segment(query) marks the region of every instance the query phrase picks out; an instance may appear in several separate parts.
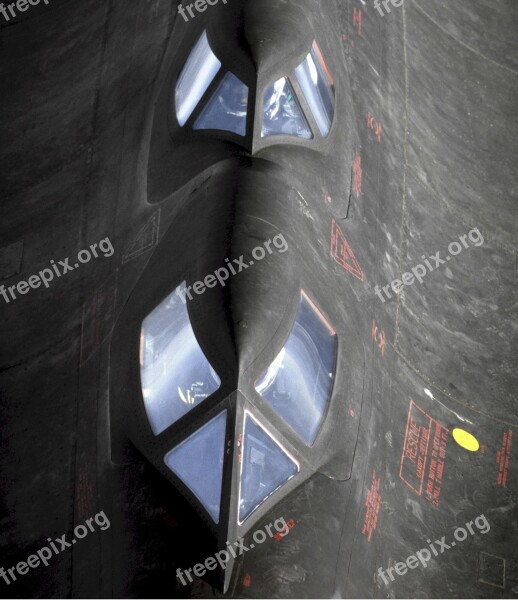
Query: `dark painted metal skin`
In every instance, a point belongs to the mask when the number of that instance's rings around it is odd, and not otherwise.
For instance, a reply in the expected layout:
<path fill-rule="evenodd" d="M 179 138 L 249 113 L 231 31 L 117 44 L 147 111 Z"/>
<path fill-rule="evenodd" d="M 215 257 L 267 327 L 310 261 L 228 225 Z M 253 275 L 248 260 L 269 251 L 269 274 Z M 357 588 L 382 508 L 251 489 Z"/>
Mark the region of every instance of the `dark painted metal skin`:
<path fill-rule="evenodd" d="M 359 0 L 298 2 L 229 0 L 184 23 L 170 2 L 85 1 L 80 3 L 51 0 L 49 7 L 31 9 L 2 28 L 1 76 L 9 93 L 2 116 L 1 284 L 11 285 L 109 235 L 116 255 L 92 263 L 2 307 L 0 392 L 2 399 L 2 503 L 0 567 L 9 568 L 102 509 L 110 517 L 110 529 L 93 534 L 37 569 L 0 589 L 9 597 L 211 597 L 228 585 L 227 597 L 515 597 L 518 592 L 517 550 L 516 357 L 516 185 L 517 7 L 515 3 L 409 1 L 384 16 Z M 182 134 L 171 119 L 172 83 L 204 26 L 215 49 L 248 82 L 260 105 L 263 85 L 300 63 L 315 36 L 337 84 L 337 117 L 328 143 L 312 145 L 287 143 L 261 148 L 256 136 L 241 141 L 212 133 Z M 272 256 L 188 304 L 199 342 L 222 378 L 220 391 L 155 440 L 144 417 L 138 386 L 138 337 L 142 318 L 182 280 L 199 281 L 229 258 L 237 258 L 282 231 L 290 250 Z M 301 287 L 315 301 L 339 335 L 339 360 L 330 414 L 313 450 L 308 452 L 253 391 L 253 381 L 282 347 L 293 322 Z M 235 527 L 236 439 L 245 405 L 262 414 L 302 464 L 302 474 L 272 498 L 240 529 Z M 228 406 L 232 459 L 226 468 L 221 528 L 212 527 L 205 513 L 163 466 L 163 453 L 219 409 Z M 470 454 L 448 436 L 438 507 L 411 489 L 400 476 L 410 400 L 447 429 L 461 427 L 475 434 L 483 448 Z M 212 555 L 228 539 L 250 534 L 281 516 L 295 525 L 283 540 L 267 540 L 210 581 L 183 588 L 174 573 Z M 484 246 L 470 248 L 390 302 L 382 303 L 373 292 L 460 237 L 476 226 L 484 234 Z M 378 573 L 408 556 L 484 513 L 491 527 L 386 585 Z M 365 274 L 362 282 L 330 257 L 332 219 L 337 222 Z M 504 487 L 496 460 L 505 436 L 512 435 Z M 380 494 L 378 518 L 366 521 L 367 505 L 376 506 Z M 355 182 L 350 176 L 355 157 L 361 156 L 361 187 L 357 158 Z M 3 248 L 23 240 L 21 255 Z M 382 126 L 379 142 L 371 118 Z"/>

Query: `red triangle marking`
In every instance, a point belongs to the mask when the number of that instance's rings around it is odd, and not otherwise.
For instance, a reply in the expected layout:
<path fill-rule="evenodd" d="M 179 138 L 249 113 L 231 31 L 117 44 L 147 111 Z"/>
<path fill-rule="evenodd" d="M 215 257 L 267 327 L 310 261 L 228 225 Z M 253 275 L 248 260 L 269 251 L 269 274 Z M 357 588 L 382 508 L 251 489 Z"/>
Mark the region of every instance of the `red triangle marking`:
<path fill-rule="evenodd" d="M 364 273 L 346 239 L 341 229 L 334 219 L 332 220 L 331 241 L 331 257 L 345 269 L 361 281 L 364 281 Z"/>

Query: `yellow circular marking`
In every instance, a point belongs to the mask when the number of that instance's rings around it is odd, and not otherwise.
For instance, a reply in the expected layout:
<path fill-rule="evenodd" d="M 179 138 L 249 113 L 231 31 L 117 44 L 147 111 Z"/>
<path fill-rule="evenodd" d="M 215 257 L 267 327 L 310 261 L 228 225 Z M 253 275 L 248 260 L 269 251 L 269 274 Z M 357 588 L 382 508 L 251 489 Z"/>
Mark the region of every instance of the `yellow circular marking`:
<path fill-rule="evenodd" d="M 475 452 L 479 450 L 480 445 L 477 439 L 473 435 L 462 429 L 457 428 L 452 431 L 453 439 L 463 448 L 469 451 Z"/>

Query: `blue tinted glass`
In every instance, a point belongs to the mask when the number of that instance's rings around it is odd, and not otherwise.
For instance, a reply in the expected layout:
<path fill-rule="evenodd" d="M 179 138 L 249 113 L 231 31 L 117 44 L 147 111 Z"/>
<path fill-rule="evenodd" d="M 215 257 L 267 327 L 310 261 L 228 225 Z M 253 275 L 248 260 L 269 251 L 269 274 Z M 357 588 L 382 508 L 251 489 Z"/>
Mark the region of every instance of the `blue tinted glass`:
<path fill-rule="evenodd" d="M 239 135 L 244 136 L 246 132 L 246 123 L 248 99 L 248 87 L 239 80 L 236 76 L 231 73 L 227 73 L 221 82 L 211 98 L 194 124 L 194 129 L 215 129 L 233 132 Z"/>
<path fill-rule="evenodd" d="M 262 137 L 277 135 L 281 135 L 294 136 L 305 139 L 309 139 L 313 138 L 310 128 L 298 102 L 294 94 L 292 87 L 286 78 L 282 78 L 269 86 L 266 90 L 264 96 Z"/>
<path fill-rule="evenodd" d="M 209 513 L 215 522 L 219 523 L 220 504 L 225 443 L 226 423 L 226 411 L 224 411 L 192 434 L 183 442 L 168 453 L 164 458 L 166 464 L 193 492 Z"/>
<path fill-rule="evenodd" d="M 206 32 L 204 32 L 194 47 L 184 67 L 181 72 L 177 82 L 175 94 L 175 100 L 177 120 L 182 127 L 185 124 L 220 69 L 221 63 L 214 54 L 211 49 L 208 40 Z"/>
<path fill-rule="evenodd" d="M 254 510 L 276 490 L 296 474 L 299 470 L 298 465 L 294 462 L 274 439 L 269 435 L 247 414 L 245 418 L 244 438 L 240 487 L 239 512 L 239 521 L 243 522 Z"/>
<path fill-rule="evenodd" d="M 334 94 L 333 81 L 318 45 L 314 42 L 312 49 L 303 63 L 295 70 L 296 76 L 305 98 L 311 110 L 316 121 L 322 136 L 326 137 L 329 133 L 334 114 Z"/>
<path fill-rule="evenodd" d="M 272 407 L 301 437 L 307 445 L 311 445 L 315 440 L 326 412 L 331 397 L 337 354 L 337 336 L 314 305 L 303 293 L 293 329 L 284 347 L 265 373 L 257 381 L 255 385 L 256 390 Z"/>
<path fill-rule="evenodd" d="M 142 326 L 140 356 L 142 393 L 148 418 L 154 434 L 159 434 L 219 388 L 220 379 L 208 362 L 197 341 L 189 319 L 185 297 L 185 282 L 184 282 L 145 318 Z"/>

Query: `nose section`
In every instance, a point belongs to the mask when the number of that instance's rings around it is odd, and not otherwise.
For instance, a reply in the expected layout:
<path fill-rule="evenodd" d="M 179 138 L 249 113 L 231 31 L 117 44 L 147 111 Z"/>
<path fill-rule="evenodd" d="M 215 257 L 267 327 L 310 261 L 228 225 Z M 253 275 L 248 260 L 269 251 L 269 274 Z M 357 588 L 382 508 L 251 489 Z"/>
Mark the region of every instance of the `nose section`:
<path fill-rule="evenodd" d="M 320 139 L 297 138 L 284 129 L 264 140 L 256 155 L 242 151 L 264 123 L 262 100 L 268 87 L 282 78 L 295 82 L 295 70 L 306 57 L 316 34 L 309 0 L 255 0 L 251 2 L 236 1 L 221 6 L 210 21 L 197 21 L 189 42 L 187 32 L 179 54 L 165 61 L 156 96 L 149 146 L 148 175 L 148 201 L 162 201 L 164 232 L 150 260 L 142 267 L 113 337 L 112 387 L 117 397 L 111 405 L 112 427 L 119 428 L 184 496 L 188 498 L 206 524 L 217 553 L 203 575 L 226 592 L 240 554 L 234 543 L 252 533 L 263 518 L 283 516 L 271 512 L 275 505 L 327 461 L 333 418 L 328 418 L 320 436 L 319 446 L 309 452 L 330 400 L 333 367 L 330 359 L 322 369 L 318 343 L 315 360 L 301 327 L 292 335 L 299 312 L 313 326 L 316 341 L 327 340 L 318 311 L 302 298 L 303 287 L 322 292 L 323 277 L 314 274 L 326 268 L 327 206 L 320 206 L 324 193 L 337 199 L 346 187 L 341 177 L 328 177 L 343 170 L 337 160 Z M 228 71 L 249 86 L 250 96 L 247 136 L 238 149 L 228 131 L 198 131 L 194 125 L 199 114 L 194 112 L 184 127 L 174 123 L 169 132 L 163 126 L 176 117 L 168 112 L 181 72 L 205 28 L 211 51 L 222 64 L 221 77 Z M 195 110 L 201 115 L 217 95 L 221 82 L 215 80 Z M 314 409 L 313 396 L 325 400 L 308 434 L 307 417 Z M 290 340 L 286 362 L 278 358 Z M 160 413 L 154 424 L 149 407 Z M 299 105 L 287 96 L 287 109 Z M 178 290 L 183 296 L 183 304 L 173 296 Z M 169 179 L 172 164 L 178 172 Z M 304 357 L 297 363 L 290 354 Z M 333 415 L 341 415 L 342 402 Z M 163 320 L 151 318 L 163 314 Z"/>
<path fill-rule="evenodd" d="M 174 243 L 180 253 L 189 250 L 189 267 L 183 271 L 187 281 L 187 306 L 194 331 L 202 346 L 209 362 L 218 371 L 222 371 L 232 389 L 248 390 L 253 380 L 269 365 L 258 362 L 267 347 L 270 355 L 272 341 L 279 338 L 282 345 L 283 331 L 288 332 L 296 309 L 301 265 L 297 257 L 297 237 L 304 236 L 299 223 L 301 216 L 293 197 L 296 193 L 287 183 L 285 173 L 270 163 L 256 159 L 249 159 L 246 164 L 229 167 L 232 177 L 226 172 L 212 178 L 199 192 L 203 204 L 190 207 L 183 226 L 174 229 Z M 293 237 L 295 231 L 301 232 Z"/>
<path fill-rule="evenodd" d="M 287 493 L 296 483 L 303 462 L 290 442 L 262 411 L 258 401 L 255 383 L 280 351 L 292 327 L 300 293 L 300 262 L 293 233 L 301 230 L 301 214 L 291 196 L 292 192 L 282 171 L 261 160 L 252 160 L 233 171 L 232 185 L 226 176 L 214 177 L 201 192 L 205 220 L 198 222 L 197 239 L 203 240 L 191 257 L 191 272 L 187 280 L 193 300 L 188 300 L 188 309 L 194 331 L 209 363 L 217 368 L 225 395 L 209 397 L 211 429 L 220 439 L 222 463 L 214 463 L 213 472 L 219 469 L 221 482 L 212 482 L 212 489 L 220 484 L 221 493 L 217 523 L 211 528 L 217 541 L 216 566 L 207 576 L 220 589 L 226 591 L 231 581 L 234 565 L 240 559 L 239 540 L 253 529 L 277 501 L 276 491 L 280 488 Z M 173 473 L 186 481 L 196 477 L 203 480 L 210 476 L 197 471 L 197 459 L 210 466 L 214 460 L 214 450 L 204 450 L 203 444 L 193 444 L 189 453 L 192 458 L 184 473 L 176 469 Z M 186 246 L 190 225 L 174 231 L 187 239 L 175 241 L 180 246 Z M 224 413 L 225 432 L 215 420 Z M 192 206 L 192 214 L 199 213 L 201 208 Z M 204 407 L 199 404 L 200 418 Z"/>
<path fill-rule="evenodd" d="M 229 374 L 231 388 L 247 390 L 246 377 L 257 377 L 260 373 L 250 374 L 249 370 L 274 339 L 283 337 L 282 330 L 289 330 L 297 302 L 301 264 L 298 254 L 298 239 L 310 233 L 302 227 L 297 195 L 284 172 L 273 164 L 259 159 L 248 159 L 245 163 L 235 164 L 210 179 L 190 202 L 182 224 L 171 232 L 172 255 L 187 255 L 186 265 L 169 266 L 182 271 L 187 281 L 187 305 L 196 336 L 200 341 L 210 363 Z M 263 370 L 268 365 L 258 365 L 257 370 Z"/>
<path fill-rule="evenodd" d="M 121 428 L 132 442 L 194 506 L 211 533 L 219 553 L 206 575 L 222 589 L 227 589 L 239 554 L 233 555 L 234 543 L 255 532 L 254 525 L 283 516 L 272 511 L 277 503 L 315 472 L 315 460 L 307 454 L 290 425 L 275 413 L 291 396 L 282 386 L 274 399 L 275 409 L 256 388 L 258 379 L 265 378 L 289 337 L 300 306 L 302 272 L 321 249 L 308 243 L 315 221 L 296 186 L 298 177 L 266 160 L 251 158 L 238 163 L 230 161 L 219 168 L 175 209 L 173 225 L 166 231 L 129 298 L 112 340 L 112 387 L 117 397 L 111 405 L 112 425 Z M 327 447 L 327 436 L 321 447 Z"/>
<path fill-rule="evenodd" d="M 293 489 L 297 477 L 305 466 L 288 442 L 271 429 L 250 400 L 237 389 L 224 401 L 227 408 L 225 412 L 226 422 L 225 445 L 222 474 L 220 507 L 216 532 L 217 544 L 214 572 L 207 577 L 226 594 L 232 579 L 234 565 L 244 553 L 265 542 L 281 530 L 278 526 L 279 518 L 275 519 L 275 531 L 271 527 L 261 527 L 252 532 L 252 526 L 260 521 L 271 508 L 268 504 L 268 498 L 281 488 L 287 493 Z"/>

